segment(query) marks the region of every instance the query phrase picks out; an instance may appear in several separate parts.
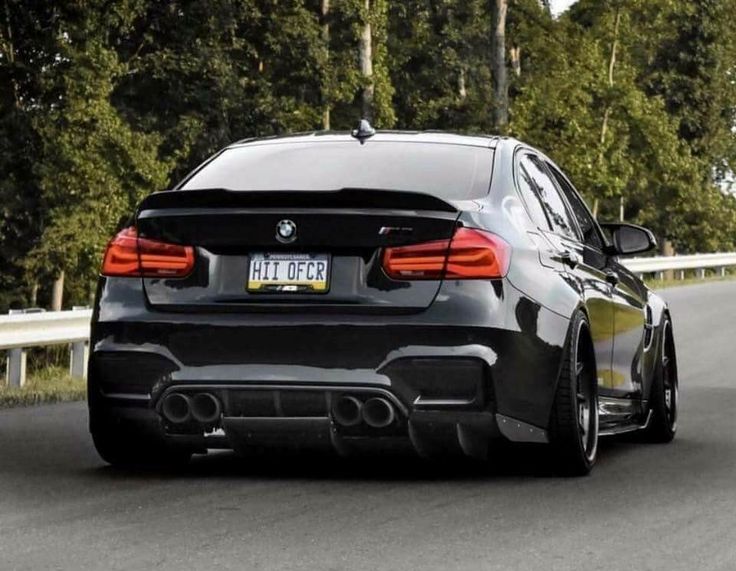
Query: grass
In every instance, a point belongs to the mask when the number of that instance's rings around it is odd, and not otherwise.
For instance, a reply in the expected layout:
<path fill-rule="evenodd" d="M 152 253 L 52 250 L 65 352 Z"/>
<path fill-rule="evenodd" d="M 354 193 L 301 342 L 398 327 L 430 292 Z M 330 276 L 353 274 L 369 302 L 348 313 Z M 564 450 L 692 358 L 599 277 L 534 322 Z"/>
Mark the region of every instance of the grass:
<path fill-rule="evenodd" d="M 5 408 L 35 405 L 45 403 L 85 400 L 86 396 L 86 381 L 82 379 L 74 379 L 70 377 L 66 368 L 60 367 L 46 367 L 28 375 L 25 385 L 19 388 L 5 386 L 4 381 L 0 380 L 0 409 Z"/>

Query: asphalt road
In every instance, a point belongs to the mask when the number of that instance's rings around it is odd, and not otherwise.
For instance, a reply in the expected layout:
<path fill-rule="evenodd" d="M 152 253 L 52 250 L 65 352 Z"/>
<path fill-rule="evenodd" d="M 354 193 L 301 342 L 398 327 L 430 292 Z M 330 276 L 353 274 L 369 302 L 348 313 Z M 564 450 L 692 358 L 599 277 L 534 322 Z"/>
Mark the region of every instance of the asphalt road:
<path fill-rule="evenodd" d="M 537 460 L 516 459 L 493 471 L 458 465 L 431 466 L 411 460 L 355 464 L 296 459 L 255 466 L 242 463 L 229 453 L 201 458 L 182 474 L 138 474 L 117 472 L 105 466 L 95 454 L 86 430 L 86 410 L 82 403 L 0 411 L 0 569 L 249 569 L 533 569 L 556 570 L 633 569 L 736 570 L 736 281 L 667 289 L 664 296 L 671 302 L 679 353 L 682 391 L 680 431 L 675 442 L 667 446 L 608 441 L 592 477 L 568 480 L 550 475 Z"/>

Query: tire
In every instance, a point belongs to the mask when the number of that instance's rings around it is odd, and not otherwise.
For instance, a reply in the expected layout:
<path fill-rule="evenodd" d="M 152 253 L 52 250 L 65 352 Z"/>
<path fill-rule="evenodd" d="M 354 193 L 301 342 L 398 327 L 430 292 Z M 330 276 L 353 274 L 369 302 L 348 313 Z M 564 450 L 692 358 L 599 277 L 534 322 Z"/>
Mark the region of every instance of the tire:
<path fill-rule="evenodd" d="M 130 469 L 155 469 L 176 468 L 185 466 L 191 458 L 192 454 L 191 450 L 185 448 L 168 446 L 162 443 L 154 445 L 135 438 L 127 437 L 123 440 L 115 433 L 103 430 L 92 432 L 93 443 L 100 457 L 112 467 Z"/>
<path fill-rule="evenodd" d="M 577 313 L 572 320 L 552 410 L 549 433 L 555 467 L 559 473 L 569 476 L 583 476 L 589 474 L 597 459 L 599 422 L 598 417 L 598 397 L 596 368 L 589 327 L 586 317 L 581 313 Z"/>
<path fill-rule="evenodd" d="M 677 423 L 679 399 L 679 386 L 675 348 L 671 322 L 668 316 L 663 323 L 659 357 L 650 393 L 650 406 L 651 416 L 648 426 L 643 432 L 643 436 L 646 441 L 660 443 L 668 443 L 674 439 L 677 429 Z"/>

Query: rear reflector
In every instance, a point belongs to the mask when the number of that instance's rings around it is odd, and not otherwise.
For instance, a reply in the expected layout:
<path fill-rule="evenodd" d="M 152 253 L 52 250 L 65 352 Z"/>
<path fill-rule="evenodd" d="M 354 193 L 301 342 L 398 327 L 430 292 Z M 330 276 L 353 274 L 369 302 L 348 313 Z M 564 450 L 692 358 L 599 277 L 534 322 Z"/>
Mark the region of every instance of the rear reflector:
<path fill-rule="evenodd" d="M 451 240 L 442 240 L 385 249 L 383 257 L 383 267 L 389 277 L 400 280 L 423 279 L 489 279 L 505 277 L 510 261 L 511 249 L 508 243 L 494 234 L 480 230 L 467 228 L 458 228 Z"/>
<path fill-rule="evenodd" d="M 138 237 L 135 227 L 129 227 L 118 233 L 108 244 L 104 258 L 101 273 L 106 276 L 133 277 L 185 277 L 192 271 L 194 264 L 194 251 L 192 247 L 166 243 Z"/>

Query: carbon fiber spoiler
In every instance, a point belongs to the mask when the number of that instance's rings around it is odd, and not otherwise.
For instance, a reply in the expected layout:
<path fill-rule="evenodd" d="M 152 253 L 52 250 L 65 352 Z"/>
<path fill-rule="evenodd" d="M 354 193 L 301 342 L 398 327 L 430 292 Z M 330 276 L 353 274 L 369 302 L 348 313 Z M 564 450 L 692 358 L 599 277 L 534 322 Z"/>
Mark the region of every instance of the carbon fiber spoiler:
<path fill-rule="evenodd" d="M 138 212 L 153 209 L 184 208 L 282 208 L 288 207 L 299 208 L 374 208 L 420 210 L 457 213 L 458 209 L 450 203 L 431 195 L 418 192 L 346 188 L 335 191 L 236 191 L 221 189 L 187 190 L 168 190 L 154 193 L 145 198 L 138 207 Z"/>

